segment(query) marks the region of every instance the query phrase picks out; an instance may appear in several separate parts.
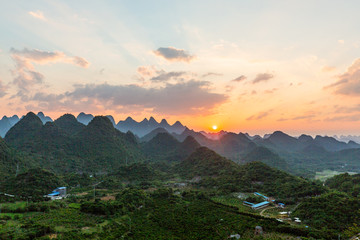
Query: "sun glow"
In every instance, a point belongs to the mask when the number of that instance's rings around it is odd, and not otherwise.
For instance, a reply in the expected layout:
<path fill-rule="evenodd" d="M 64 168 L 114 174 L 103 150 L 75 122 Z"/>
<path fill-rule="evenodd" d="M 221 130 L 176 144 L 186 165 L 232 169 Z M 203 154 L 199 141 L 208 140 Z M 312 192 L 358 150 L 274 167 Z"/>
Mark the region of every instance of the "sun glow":
<path fill-rule="evenodd" d="M 218 127 L 215 125 L 213 125 L 212 128 L 213 130 L 217 130 Z"/>

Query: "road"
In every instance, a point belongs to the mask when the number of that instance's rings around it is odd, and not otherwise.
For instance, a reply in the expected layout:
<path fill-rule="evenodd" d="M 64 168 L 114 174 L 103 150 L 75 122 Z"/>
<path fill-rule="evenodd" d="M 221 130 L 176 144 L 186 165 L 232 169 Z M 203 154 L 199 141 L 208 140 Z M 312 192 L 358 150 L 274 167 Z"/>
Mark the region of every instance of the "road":
<path fill-rule="evenodd" d="M 264 214 L 265 211 L 276 207 L 270 207 L 268 208 L 263 209 L 260 213 L 260 215 L 266 217 Z"/>

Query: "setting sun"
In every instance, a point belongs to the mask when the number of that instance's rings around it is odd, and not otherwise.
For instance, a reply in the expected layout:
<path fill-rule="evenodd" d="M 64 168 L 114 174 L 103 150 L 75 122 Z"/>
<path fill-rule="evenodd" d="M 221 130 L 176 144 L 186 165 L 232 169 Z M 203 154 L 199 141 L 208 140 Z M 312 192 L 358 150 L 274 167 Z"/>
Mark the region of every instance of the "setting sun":
<path fill-rule="evenodd" d="M 212 128 L 213 130 L 217 130 L 218 127 L 215 125 L 213 125 Z"/>

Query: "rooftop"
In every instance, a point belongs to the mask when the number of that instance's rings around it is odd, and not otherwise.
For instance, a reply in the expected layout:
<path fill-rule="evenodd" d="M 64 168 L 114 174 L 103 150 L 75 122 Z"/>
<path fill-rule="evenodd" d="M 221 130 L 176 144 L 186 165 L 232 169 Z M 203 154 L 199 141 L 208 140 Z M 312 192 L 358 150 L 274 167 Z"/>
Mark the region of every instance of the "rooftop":
<path fill-rule="evenodd" d="M 269 204 L 269 202 L 267 201 L 262 202 L 257 204 L 252 205 L 252 208 L 256 208 Z"/>

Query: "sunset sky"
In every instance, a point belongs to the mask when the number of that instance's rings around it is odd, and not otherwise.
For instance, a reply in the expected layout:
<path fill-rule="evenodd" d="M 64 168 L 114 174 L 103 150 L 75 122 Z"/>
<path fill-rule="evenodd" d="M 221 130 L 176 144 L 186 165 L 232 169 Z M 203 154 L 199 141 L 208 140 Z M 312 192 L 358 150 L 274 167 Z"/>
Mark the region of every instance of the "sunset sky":
<path fill-rule="evenodd" d="M 165 117 L 171 124 L 178 120 L 192 129 L 212 131 L 212 125 L 217 125 L 219 130 L 260 134 L 281 130 L 293 135 L 301 133 L 329 135 L 338 134 L 349 134 L 360 135 L 360 24 L 360 1 L 307 0 L 275 1 L 267 0 L 189 1 L 147 0 L 111 1 L 36 1 L 17 0 L 13 1 L 2 1 L 0 11 L 0 115 L 24 114 L 30 111 L 42 111 L 54 119 L 68 112 L 76 115 L 81 111 L 98 115 L 112 114 L 117 122 L 130 116 L 139 121 L 146 117 L 154 116 L 158 121 Z"/>

